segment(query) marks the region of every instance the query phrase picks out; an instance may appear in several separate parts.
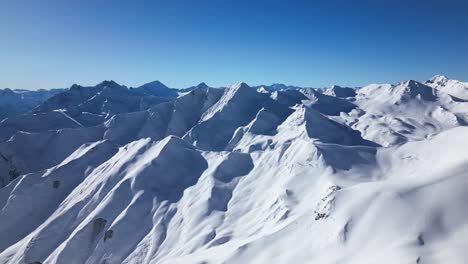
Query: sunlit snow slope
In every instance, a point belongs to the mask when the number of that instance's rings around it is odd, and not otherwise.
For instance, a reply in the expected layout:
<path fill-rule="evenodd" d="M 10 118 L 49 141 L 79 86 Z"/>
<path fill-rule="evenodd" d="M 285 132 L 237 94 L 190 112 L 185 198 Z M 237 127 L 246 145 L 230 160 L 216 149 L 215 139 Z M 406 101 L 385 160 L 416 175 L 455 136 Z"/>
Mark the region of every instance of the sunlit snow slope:
<path fill-rule="evenodd" d="M 75 86 L 50 98 L 31 112 L 2 120 L 0 126 L 0 263 L 269 263 L 468 263 L 468 227 L 468 103 L 463 93 L 465 83 L 438 76 L 424 84 L 412 80 L 395 84 L 373 84 L 357 89 L 335 86 L 322 90 L 281 85 L 251 87 L 244 83 L 225 88 L 210 88 L 205 83 L 177 92 L 157 81 L 132 89 L 107 81 L 92 87 Z"/>

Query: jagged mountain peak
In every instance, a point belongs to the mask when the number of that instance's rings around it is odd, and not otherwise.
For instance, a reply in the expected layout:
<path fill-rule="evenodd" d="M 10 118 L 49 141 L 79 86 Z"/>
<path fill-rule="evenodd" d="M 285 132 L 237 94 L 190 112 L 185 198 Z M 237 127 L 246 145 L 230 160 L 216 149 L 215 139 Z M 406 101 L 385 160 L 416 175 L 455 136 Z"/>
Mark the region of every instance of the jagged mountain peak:
<path fill-rule="evenodd" d="M 189 92 L 193 90 L 200 89 L 206 89 L 211 88 L 204 82 L 203 82 L 199 83 L 199 84 L 195 86 L 191 86 L 186 88 L 180 89 L 178 89 L 179 94 L 181 95 L 185 93 Z"/>
<path fill-rule="evenodd" d="M 465 203 L 468 192 L 467 169 L 467 129 L 468 110 L 466 102 L 455 101 L 443 92 L 436 91 L 445 87 L 407 81 L 397 84 L 370 85 L 358 90 L 356 96 L 342 96 L 336 92 L 353 88 L 334 86 L 327 88 L 335 93 L 331 96 L 314 89 L 290 89 L 261 93 L 244 83 L 221 89 L 201 87 L 177 97 L 160 99 L 152 89 L 137 91 L 133 88 L 121 93 L 111 88 L 83 87 L 66 91 L 48 102 L 42 111 L 0 121 L 0 263 L 271 263 L 338 263 L 386 262 L 407 263 L 465 263 L 464 242 L 468 234 L 468 213 Z M 113 83 L 96 85 L 114 87 Z M 175 91 L 167 87 L 160 90 Z"/>
<path fill-rule="evenodd" d="M 344 87 L 338 85 L 334 85 L 330 87 L 323 90 L 323 92 L 324 94 L 336 97 L 343 98 L 353 97 L 356 96 L 356 91 L 354 88 Z"/>
<path fill-rule="evenodd" d="M 405 86 L 410 87 L 410 88 L 423 86 L 424 84 L 421 83 L 417 81 L 413 80 L 409 80 L 402 82 L 398 85 L 402 85 Z"/>
<path fill-rule="evenodd" d="M 436 75 L 431 79 L 425 82 L 425 84 L 434 88 L 438 90 L 442 91 L 455 97 L 464 100 L 468 100 L 468 82 L 463 82 L 458 80 L 450 79 L 448 77 L 441 75 Z"/>
<path fill-rule="evenodd" d="M 429 101 L 433 101 L 436 100 L 437 96 L 436 92 L 433 88 L 414 80 L 408 80 L 398 85 L 396 90 L 400 95 L 402 100 L 412 98 L 419 98 L 423 100 Z"/>
<path fill-rule="evenodd" d="M 127 89 L 127 87 L 123 85 L 121 85 L 116 82 L 112 80 L 105 80 L 93 86 L 85 86 L 77 84 L 73 84 L 70 88 L 69 91 L 74 92 L 84 92 L 97 91 L 101 91 L 107 89 Z"/>
<path fill-rule="evenodd" d="M 236 90 L 247 89 L 251 89 L 251 88 L 247 83 L 243 82 L 241 82 L 233 84 L 228 87 L 230 89 Z"/>
<path fill-rule="evenodd" d="M 438 74 L 438 75 L 433 76 L 429 81 L 433 83 L 443 83 L 448 81 L 450 79 L 447 76 Z"/>
<path fill-rule="evenodd" d="M 154 81 L 132 89 L 133 92 L 144 95 L 149 95 L 162 97 L 169 98 L 174 98 L 178 96 L 178 93 L 176 89 L 173 89 L 168 87 L 161 82 L 157 80 L 155 81 Z"/>
<path fill-rule="evenodd" d="M 112 80 L 105 80 L 103 81 L 97 85 L 95 86 L 102 87 L 114 88 L 118 88 L 122 87 L 121 85 L 116 82 Z"/>
<path fill-rule="evenodd" d="M 155 81 L 150 82 L 143 85 L 141 86 L 147 86 L 155 89 L 157 88 L 164 89 L 168 88 L 167 86 L 160 81 L 159 80 L 155 80 Z"/>
<path fill-rule="evenodd" d="M 196 88 L 203 88 L 201 89 L 209 88 L 209 86 L 204 82 L 199 83 L 197 86 L 196 84 Z"/>

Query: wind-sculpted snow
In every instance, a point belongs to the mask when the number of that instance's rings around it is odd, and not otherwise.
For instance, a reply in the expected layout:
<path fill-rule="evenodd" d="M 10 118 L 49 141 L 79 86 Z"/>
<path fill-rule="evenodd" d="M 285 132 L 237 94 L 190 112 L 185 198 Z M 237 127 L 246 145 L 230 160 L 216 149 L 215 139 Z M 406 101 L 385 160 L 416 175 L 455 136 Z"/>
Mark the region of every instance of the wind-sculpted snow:
<path fill-rule="evenodd" d="M 356 89 L 334 86 L 321 91 L 278 84 L 252 87 L 244 83 L 214 90 L 204 83 L 178 92 L 156 81 L 133 90 L 109 81 L 93 87 L 75 86 L 49 99 L 33 112 L 3 120 L 0 125 L 0 263 L 261 263 L 467 263 L 468 212 L 464 202 L 468 200 L 468 126 L 468 104 L 459 93 L 460 82 L 438 76 L 424 84 L 414 81 L 391 84 L 375 84 Z"/>

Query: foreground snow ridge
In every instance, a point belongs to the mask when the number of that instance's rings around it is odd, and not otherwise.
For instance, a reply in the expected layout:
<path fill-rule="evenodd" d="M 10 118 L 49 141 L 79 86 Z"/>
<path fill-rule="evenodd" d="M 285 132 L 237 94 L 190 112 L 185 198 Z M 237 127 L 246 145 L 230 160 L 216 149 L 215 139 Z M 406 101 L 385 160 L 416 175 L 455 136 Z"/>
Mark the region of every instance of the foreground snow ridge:
<path fill-rule="evenodd" d="M 172 89 L 157 81 L 130 89 L 109 80 L 92 87 L 73 86 L 56 93 L 29 112 L 0 121 L 0 263 L 107 263 L 461 263 L 468 263 L 468 127 L 468 84 L 439 75 L 426 82 L 407 81 L 396 84 L 372 84 L 362 88 L 332 87 L 324 89 L 304 88 L 279 84 L 252 87 L 243 83 L 224 88 L 212 88 L 204 83 L 182 90 Z"/>

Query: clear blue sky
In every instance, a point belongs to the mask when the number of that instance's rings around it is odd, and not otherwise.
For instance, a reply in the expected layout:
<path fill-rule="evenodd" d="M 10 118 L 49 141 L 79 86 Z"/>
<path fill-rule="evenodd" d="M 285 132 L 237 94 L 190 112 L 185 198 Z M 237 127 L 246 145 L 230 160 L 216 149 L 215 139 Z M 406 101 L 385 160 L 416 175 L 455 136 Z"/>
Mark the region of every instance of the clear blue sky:
<path fill-rule="evenodd" d="M 70 0 L 0 0 L 0 87 L 29 88 L 67 87 L 74 83 L 90 85 L 109 78 L 130 86 L 135 86 L 157 79 L 172 87 L 185 87 L 204 81 L 213 86 L 220 86 L 241 81 L 253 84 L 282 82 L 288 84 L 319 87 L 335 84 L 357 86 L 377 82 L 395 82 L 407 79 L 424 80 L 438 73 L 457 79 L 468 80 L 468 1 L 462 0 L 345 0 L 341 1 L 285 0 L 281 1 L 227 0 L 154 0 L 150 1 Z"/>

